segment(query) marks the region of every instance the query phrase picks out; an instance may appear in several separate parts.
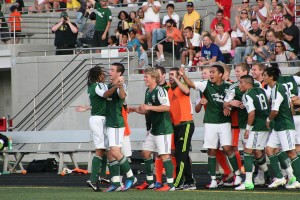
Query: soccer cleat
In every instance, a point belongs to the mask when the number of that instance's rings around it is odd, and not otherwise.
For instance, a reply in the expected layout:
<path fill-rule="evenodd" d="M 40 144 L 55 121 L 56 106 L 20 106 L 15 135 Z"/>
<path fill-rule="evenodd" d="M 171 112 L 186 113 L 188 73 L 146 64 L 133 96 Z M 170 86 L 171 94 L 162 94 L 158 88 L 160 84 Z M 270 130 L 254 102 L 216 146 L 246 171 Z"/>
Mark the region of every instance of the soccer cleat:
<path fill-rule="evenodd" d="M 164 185 L 162 183 L 158 182 L 156 182 L 155 185 L 155 189 L 158 189 L 162 187 Z"/>
<path fill-rule="evenodd" d="M 157 191 L 164 191 L 162 192 L 167 191 L 175 191 L 175 187 L 173 187 L 175 186 L 171 187 L 167 184 L 166 184 L 160 188 L 154 190 Z"/>
<path fill-rule="evenodd" d="M 150 184 L 149 185 L 146 181 L 140 185 L 136 187 L 135 188 L 139 190 L 152 189 L 156 188 L 154 187 L 154 183 Z"/>
<path fill-rule="evenodd" d="M 101 191 L 99 187 L 99 182 L 98 181 L 95 183 L 94 184 L 91 180 L 87 180 L 87 182 L 86 182 L 88 186 L 92 188 L 95 192 Z"/>
<path fill-rule="evenodd" d="M 184 189 L 184 185 L 182 184 L 180 185 L 176 187 L 175 186 L 175 190 L 183 190 Z"/>
<path fill-rule="evenodd" d="M 187 190 L 185 191 L 190 190 L 196 190 L 196 185 L 194 184 L 186 184 L 183 186 L 183 190 Z"/>
<path fill-rule="evenodd" d="M 232 173 L 226 176 L 224 174 L 223 182 L 223 186 L 230 187 L 234 186 L 235 175 Z"/>
<path fill-rule="evenodd" d="M 242 178 L 239 176 L 235 176 L 234 180 L 234 184 L 232 185 L 236 186 L 241 184 L 242 182 Z"/>
<path fill-rule="evenodd" d="M 271 182 L 273 183 L 269 185 L 268 188 L 277 188 L 279 186 L 285 185 L 286 184 L 286 180 L 284 176 L 283 178 L 275 178 L 273 182 Z"/>
<path fill-rule="evenodd" d="M 265 185 L 265 179 L 261 177 L 257 176 L 254 178 L 254 185 Z"/>
<path fill-rule="evenodd" d="M 115 192 L 123 190 L 122 189 L 122 187 L 120 186 L 117 187 L 113 185 L 112 185 L 103 192 Z"/>
<path fill-rule="evenodd" d="M 107 177 L 100 178 L 99 176 L 99 179 L 100 183 L 109 184 L 110 184 L 110 179 Z"/>
<path fill-rule="evenodd" d="M 249 183 L 245 182 L 243 183 L 239 186 L 234 189 L 236 190 L 240 190 L 238 191 L 243 190 L 250 190 L 254 189 L 254 184 L 253 183 Z"/>
<path fill-rule="evenodd" d="M 296 181 L 296 177 L 295 176 L 293 177 L 289 180 L 288 179 L 288 183 L 286 184 L 291 185 L 292 184 Z"/>
<path fill-rule="evenodd" d="M 210 184 L 206 186 L 208 189 L 213 189 L 218 188 L 218 184 L 216 180 L 212 180 Z"/>
<path fill-rule="evenodd" d="M 132 186 L 136 184 L 137 180 L 137 178 L 135 177 L 132 179 L 127 179 L 125 183 L 124 187 L 122 187 L 122 191 L 126 191 L 130 189 Z"/>
<path fill-rule="evenodd" d="M 296 182 L 296 177 L 293 177 L 293 178 L 289 180 L 285 187 L 287 189 L 293 189 L 300 188 L 300 184 L 297 180 Z"/>

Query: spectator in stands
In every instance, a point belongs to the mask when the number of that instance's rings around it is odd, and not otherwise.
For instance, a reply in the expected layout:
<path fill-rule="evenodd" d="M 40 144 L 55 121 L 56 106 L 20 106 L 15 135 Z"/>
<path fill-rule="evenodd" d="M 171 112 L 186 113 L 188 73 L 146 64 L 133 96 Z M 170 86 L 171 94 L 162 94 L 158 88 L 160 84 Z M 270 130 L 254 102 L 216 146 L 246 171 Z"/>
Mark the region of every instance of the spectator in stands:
<path fill-rule="evenodd" d="M 111 11 L 107 6 L 107 0 L 101 0 L 100 3 L 96 2 L 97 3 L 93 2 L 96 15 L 95 34 L 94 32 L 93 43 L 93 47 L 106 47 L 108 44 L 108 34 L 110 27 L 112 19 Z M 100 53 L 100 50 L 96 50 L 96 52 Z"/>
<path fill-rule="evenodd" d="M 174 4 L 167 4 L 166 8 L 167 10 L 167 16 L 166 14 L 163 18 L 162 24 L 162 28 L 153 30 L 152 35 L 152 46 L 153 46 L 159 41 L 165 38 L 166 36 L 166 21 L 170 19 L 173 19 L 176 24 L 176 27 L 179 28 L 179 15 L 175 13 L 174 8 L 175 10 Z"/>
<path fill-rule="evenodd" d="M 267 18 L 268 18 L 272 19 L 274 14 L 275 14 L 276 7 L 278 6 L 278 0 L 271 0 L 271 4 L 270 6 L 269 2 L 266 2 L 264 3 L 267 10 Z M 271 8 L 272 6 L 272 10 Z"/>
<path fill-rule="evenodd" d="M 230 62 L 230 58 L 231 58 L 230 54 L 231 46 L 231 39 L 229 33 L 224 31 L 224 24 L 220 23 L 217 24 L 217 29 L 218 33 L 214 38 L 215 44 L 218 45 L 223 55 L 224 59 L 224 63 L 229 64 Z"/>
<path fill-rule="evenodd" d="M 157 45 L 158 50 L 157 54 L 157 58 L 156 62 L 161 62 L 165 61 L 164 54 L 164 48 L 168 48 L 172 50 L 172 43 L 174 39 L 174 46 L 175 56 L 178 61 L 180 58 L 180 48 L 183 46 L 180 44 L 184 42 L 181 32 L 176 26 L 176 22 L 172 19 L 168 19 L 166 22 L 166 37 L 165 41 Z"/>
<path fill-rule="evenodd" d="M 161 6 L 160 2 L 159 1 L 149 0 L 148 1 L 143 3 L 142 5 L 142 9 L 144 12 L 144 20 L 143 20 L 145 27 L 145 31 L 146 35 L 147 43 L 148 48 L 152 48 L 152 31 L 156 29 L 160 28 L 160 18 L 159 13 Z"/>
<path fill-rule="evenodd" d="M 91 1 L 89 0 L 81 0 L 80 3 L 81 4 L 79 9 L 77 10 L 76 15 L 76 20 L 75 22 L 79 28 L 79 32 L 82 32 L 82 30 L 87 20 L 89 15 L 91 12 L 91 10 L 90 10 L 92 7 L 93 6 Z"/>
<path fill-rule="evenodd" d="M 283 21 L 286 27 L 286 28 L 283 29 L 284 38 L 284 42 L 285 41 L 294 49 L 293 52 L 297 55 L 299 51 L 299 29 L 292 21 L 292 16 L 288 14 L 285 14 L 283 17 Z"/>
<path fill-rule="evenodd" d="M 250 14 L 250 10 L 251 10 L 249 2 L 251 0 L 242 0 L 242 5 L 237 5 L 236 7 L 238 12 L 240 12 L 245 9 L 246 11 L 247 9 L 248 14 Z M 248 16 L 249 18 L 251 17 L 249 16 Z"/>
<path fill-rule="evenodd" d="M 113 35 L 109 37 L 108 40 L 108 47 L 112 47 L 117 46 L 117 37 Z"/>
<path fill-rule="evenodd" d="M 270 15 L 267 21 L 275 20 L 277 23 L 279 27 L 281 27 L 282 30 L 284 28 L 283 19 L 283 10 L 282 5 L 277 5 L 274 10 L 271 16 Z"/>
<path fill-rule="evenodd" d="M 120 20 L 118 23 L 117 30 L 116 28 L 115 33 L 119 43 L 121 42 L 122 38 L 122 34 L 128 34 L 129 29 L 129 25 L 128 20 L 129 16 L 127 12 L 123 10 L 121 11 L 120 11 L 118 15 L 118 19 Z"/>
<path fill-rule="evenodd" d="M 80 2 L 76 0 L 68 0 L 67 3 L 67 9 L 72 10 L 76 10 L 80 8 Z"/>
<path fill-rule="evenodd" d="M 118 45 L 121 46 L 127 46 L 128 44 L 128 35 L 127 34 L 123 34 L 122 36 L 122 40 L 120 44 Z M 125 52 L 128 50 L 125 48 L 121 48 L 120 47 L 119 52 Z"/>
<path fill-rule="evenodd" d="M 109 8 L 113 8 L 120 7 L 120 3 L 119 0 L 108 0 L 108 6 Z"/>
<path fill-rule="evenodd" d="M 232 47 L 233 51 L 237 46 L 244 46 L 246 45 L 246 41 L 243 41 L 242 39 L 244 32 L 244 27 L 248 30 L 249 30 L 251 26 L 251 22 L 248 17 L 248 13 L 246 9 L 242 9 L 240 13 L 236 15 L 235 20 L 235 24 L 232 29 L 233 30 L 231 34 L 232 43 Z"/>
<path fill-rule="evenodd" d="M 138 15 L 136 19 L 135 20 L 136 23 L 132 25 L 132 29 L 135 30 L 135 31 L 137 35 L 138 40 L 139 38 L 140 43 L 143 43 L 148 40 L 147 39 L 145 31 L 144 16 L 144 10 L 143 12 L 142 8 L 139 8 L 137 12 L 137 16 Z"/>
<path fill-rule="evenodd" d="M 281 67 L 288 67 L 292 65 L 289 63 L 281 63 L 279 62 L 295 60 L 297 59 L 297 57 L 293 52 L 287 51 L 286 50 L 284 43 L 281 41 L 277 41 L 279 42 L 276 42 L 275 50 L 276 58 L 276 62 L 278 62 L 278 66 Z"/>
<path fill-rule="evenodd" d="M 251 56 L 255 56 L 252 58 L 258 62 L 265 62 L 268 57 L 267 50 L 268 52 L 267 46 L 265 44 L 265 37 L 263 36 L 259 36 L 257 42 L 253 47 L 253 51 L 251 55 Z"/>
<path fill-rule="evenodd" d="M 131 11 L 129 15 L 128 22 L 129 28 L 133 27 L 132 26 L 132 24 L 136 23 L 135 20 L 137 16 L 136 17 L 136 12 L 135 11 Z"/>
<path fill-rule="evenodd" d="M 181 67 L 184 67 L 186 63 L 186 58 L 188 55 L 189 59 L 188 66 L 191 67 L 193 63 L 193 59 L 195 55 L 200 49 L 199 50 L 200 40 L 200 36 L 199 34 L 194 32 L 192 27 L 190 26 L 189 26 L 184 29 L 185 48 L 183 48 L 181 55 Z"/>
<path fill-rule="evenodd" d="M 54 25 L 51 29 L 54 34 L 55 32 L 55 38 L 54 45 L 56 46 L 57 52 L 56 50 L 56 55 L 62 55 L 73 54 L 73 50 L 63 51 L 58 50 L 61 49 L 71 49 L 75 48 L 75 46 L 77 38 L 78 29 L 75 23 L 71 22 L 70 20 L 67 12 L 63 11 L 60 16 L 60 21 Z"/>
<path fill-rule="evenodd" d="M 266 43 L 267 48 L 267 52 L 264 53 L 267 54 L 267 58 L 266 61 L 271 61 L 275 59 L 274 53 L 275 51 L 275 44 L 277 40 L 275 36 L 275 31 L 272 29 L 268 29 L 266 33 L 265 37 L 267 40 L 267 45 Z"/>
<path fill-rule="evenodd" d="M 139 5 L 137 4 L 138 0 L 123 0 L 124 5 L 125 4 L 129 4 L 126 6 L 131 7 L 136 7 Z"/>
<path fill-rule="evenodd" d="M 13 38 L 12 43 L 14 44 L 18 44 L 20 40 L 21 34 L 21 21 L 22 23 L 21 13 L 17 11 L 17 7 L 16 5 L 12 5 L 10 8 L 11 13 L 9 17 L 8 22 L 10 23 L 11 31 L 11 37 Z"/>
<path fill-rule="evenodd" d="M 28 11 L 31 12 L 36 12 L 40 13 L 44 11 L 48 11 L 52 9 L 52 8 L 49 2 L 47 1 L 49 0 L 35 0 L 34 3 L 34 5 L 28 8 Z"/>
<path fill-rule="evenodd" d="M 274 20 L 272 20 L 269 25 L 269 28 L 274 30 L 276 32 L 282 32 L 282 28 L 278 26 L 277 22 Z M 282 24 L 284 25 L 283 22 Z"/>
<path fill-rule="evenodd" d="M 136 37 L 136 32 L 134 30 L 131 30 L 130 29 L 129 34 L 131 40 L 128 42 L 128 46 L 133 48 L 133 50 L 138 52 L 138 57 L 140 57 L 140 47 L 141 45 L 139 41 Z"/>
<path fill-rule="evenodd" d="M 23 0 L 16 0 L 15 2 L 18 8 L 16 9 L 20 12 L 24 12 L 25 10 L 25 5 Z"/>
<path fill-rule="evenodd" d="M 139 58 L 139 63 L 138 67 L 142 69 L 146 69 L 144 68 L 148 67 L 148 56 L 142 45 L 141 44 L 140 49 L 141 54 Z"/>
<path fill-rule="evenodd" d="M 225 32 L 229 32 L 231 30 L 230 21 L 224 18 L 223 13 L 223 11 L 222 10 L 218 10 L 216 14 L 216 16 L 212 21 L 210 25 L 210 32 L 213 37 L 215 37 L 218 33 L 216 29 L 217 24 L 220 23 L 224 24 L 224 30 Z"/>
<path fill-rule="evenodd" d="M 0 4 L 0 37 L 2 42 L 6 44 L 10 39 L 10 35 L 8 27 L 8 23 L 7 25 L 4 15 L 2 11 L 2 7 Z"/>
<path fill-rule="evenodd" d="M 251 22 L 251 27 L 252 29 L 248 31 L 248 29 L 246 28 L 244 28 L 244 32 L 243 36 L 242 41 L 246 41 L 246 47 L 244 47 L 240 46 L 236 47 L 234 55 L 234 64 L 236 64 L 241 63 L 243 59 L 242 60 L 243 55 L 246 56 L 250 55 L 252 51 L 253 47 L 253 43 L 254 45 L 257 41 L 259 35 L 260 36 L 262 34 L 262 30 L 259 28 L 257 19 L 252 19 Z"/>
<path fill-rule="evenodd" d="M 90 23 L 86 23 L 84 29 L 83 29 L 84 31 L 82 37 L 77 39 L 77 47 L 83 47 L 83 44 L 87 44 L 92 45 L 94 32 L 95 32 L 96 15 L 93 11 L 89 16 L 89 17 L 91 21 Z"/>
<path fill-rule="evenodd" d="M 194 3 L 192 2 L 187 2 L 186 6 L 187 8 L 187 12 L 184 16 L 181 27 L 181 31 L 184 32 L 185 28 L 188 27 L 193 27 L 193 31 L 196 33 L 200 32 L 199 31 L 200 25 L 200 15 L 194 8 Z"/>
<path fill-rule="evenodd" d="M 215 0 L 215 2 L 217 5 L 219 10 L 222 10 L 224 14 L 224 18 L 230 20 L 231 8 L 232 4 L 232 0 Z"/>
<path fill-rule="evenodd" d="M 256 0 L 257 4 L 256 6 L 252 6 L 252 15 L 251 13 L 252 19 L 257 19 L 259 25 L 261 22 L 265 22 L 267 18 L 267 9 L 264 4 L 264 0 Z"/>
<path fill-rule="evenodd" d="M 287 4 L 283 1 L 282 0 L 282 4 L 284 8 L 283 13 L 284 15 L 289 14 L 291 17 L 292 15 L 292 21 L 294 24 L 295 20 L 295 0 L 288 0 L 288 4 Z"/>
<path fill-rule="evenodd" d="M 200 60 L 198 64 L 200 66 L 208 64 L 212 64 L 216 62 L 225 62 L 224 58 L 220 49 L 217 45 L 212 42 L 212 38 L 208 35 L 205 35 L 203 38 L 203 42 L 204 46 L 202 48 L 201 52 L 201 56 Z"/>

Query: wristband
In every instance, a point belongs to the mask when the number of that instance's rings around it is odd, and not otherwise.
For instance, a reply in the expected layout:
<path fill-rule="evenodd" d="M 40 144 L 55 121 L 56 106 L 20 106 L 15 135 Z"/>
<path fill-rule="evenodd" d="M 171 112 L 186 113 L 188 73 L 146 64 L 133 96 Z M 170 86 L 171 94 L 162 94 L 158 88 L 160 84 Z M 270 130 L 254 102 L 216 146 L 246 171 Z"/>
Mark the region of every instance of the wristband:
<path fill-rule="evenodd" d="M 266 120 L 268 124 L 271 120 L 270 121 L 269 117 L 266 119 Z"/>
<path fill-rule="evenodd" d="M 246 129 L 248 131 L 249 131 L 254 127 L 251 125 L 247 124 Z"/>

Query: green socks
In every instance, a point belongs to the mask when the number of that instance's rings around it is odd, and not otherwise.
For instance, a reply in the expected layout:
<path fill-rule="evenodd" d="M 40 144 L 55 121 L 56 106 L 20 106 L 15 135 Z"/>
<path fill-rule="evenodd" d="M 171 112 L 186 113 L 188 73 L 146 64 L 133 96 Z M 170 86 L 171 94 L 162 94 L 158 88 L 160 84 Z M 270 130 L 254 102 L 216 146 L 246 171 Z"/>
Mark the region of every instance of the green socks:
<path fill-rule="evenodd" d="M 152 184 L 154 182 L 153 175 L 153 165 L 154 167 L 153 159 L 151 158 L 147 159 L 144 160 L 145 166 L 145 170 L 147 182 L 148 184 Z"/>
<path fill-rule="evenodd" d="M 89 179 L 94 183 L 98 181 L 98 174 L 100 167 L 101 169 L 101 164 L 102 158 L 95 155 L 93 158 L 92 163 L 92 170 L 91 175 Z"/>
<path fill-rule="evenodd" d="M 173 181 L 174 183 L 173 173 L 173 169 L 174 167 L 172 161 L 169 159 L 167 159 L 163 161 L 163 164 L 166 172 L 167 182 L 167 183 L 169 187 L 173 187 L 174 186 Z"/>
<path fill-rule="evenodd" d="M 213 177 L 216 177 L 216 156 L 208 156 L 208 167 L 210 175 L 212 178 L 213 180 Z"/>
<path fill-rule="evenodd" d="M 112 184 L 117 187 L 121 186 L 120 183 L 120 167 L 119 162 L 115 160 L 116 161 L 109 162 L 109 166 Z"/>
<path fill-rule="evenodd" d="M 290 166 L 289 161 L 289 159 L 286 153 L 287 152 L 283 152 L 281 151 L 276 154 L 280 163 L 280 165 L 282 169 L 286 169 Z"/>
<path fill-rule="evenodd" d="M 105 153 L 102 157 L 102 162 L 100 172 L 100 177 L 106 177 L 106 173 L 107 161 L 107 157 Z"/>
<path fill-rule="evenodd" d="M 253 156 L 254 155 L 250 154 L 244 152 L 244 162 L 245 172 L 252 172 L 253 168 L 252 169 L 253 161 Z"/>
<path fill-rule="evenodd" d="M 293 169 L 293 172 L 296 177 L 296 179 L 299 183 L 300 181 L 300 161 L 299 157 L 295 157 L 295 158 L 291 160 L 291 164 Z"/>
<path fill-rule="evenodd" d="M 276 154 L 272 154 L 274 155 L 269 156 L 270 163 L 273 170 L 275 174 L 275 177 L 278 178 L 282 178 L 283 176 L 279 167 L 279 163 L 277 162 L 279 162 L 278 158 Z"/>
<path fill-rule="evenodd" d="M 235 153 L 232 153 L 232 155 L 228 156 L 228 158 L 234 172 L 237 172 L 239 170 L 237 161 Z M 238 175 L 240 174 L 235 174 Z"/>
<path fill-rule="evenodd" d="M 127 179 L 134 179 L 133 173 L 131 169 L 130 165 L 126 157 L 124 155 L 122 159 L 118 161 L 120 166 L 120 170 L 122 175 L 125 173 L 127 177 Z"/>

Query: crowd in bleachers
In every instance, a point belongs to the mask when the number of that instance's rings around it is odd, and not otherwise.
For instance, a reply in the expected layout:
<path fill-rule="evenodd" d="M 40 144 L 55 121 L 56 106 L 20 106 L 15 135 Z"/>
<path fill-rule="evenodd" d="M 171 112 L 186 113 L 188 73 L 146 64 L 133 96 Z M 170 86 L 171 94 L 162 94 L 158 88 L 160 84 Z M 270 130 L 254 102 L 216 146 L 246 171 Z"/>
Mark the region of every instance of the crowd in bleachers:
<path fill-rule="evenodd" d="M 241 0 L 240 4 L 232 5 L 232 1 L 216 0 L 216 7 L 219 7 L 215 17 L 210 23 L 210 30 L 202 30 L 205 28 L 201 24 L 201 13 L 198 12 L 193 1 L 186 2 L 186 15 L 180 16 L 176 13 L 176 9 L 172 1 L 166 2 L 166 14 L 163 16 L 159 14 L 162 7 L 161 1 L 148 0 L 144 2 L 138 2 L 138 0 L 105 0 L 108 9 L 121 6 L 136 7 L 136 11 L 132 11 L 128 14 L 124 9 L 118 13 L 118 17 L 119 21 L 114 35 L 108 35 L 103 39 L 106 41 L 98 45 L 93 42 L 95 26 L 101 17 L 97 16 L 97 10 L 94 0 L 79 1 L 75 0 L 46 0 L 42 1 L 36 0 L 33 6 L 26 9 L 30 12 L 45 12 L 51 9 L 76 9 L 76 18 L 75 22 L 77 26 L 79 35 L 76 46 L 81 47 L 85 44 L 95 47 L 116 46 L 127 46 L 131 45 L 140 57 L 140 46 L 151 51 L 153 46 L 157 54 L 156 62 L 160 64 L 165 61 L 164 51 L 172 51 L 172 43 L 174 40 L 175 56 L 177 60 L 181 59 L 181 66 L 190 66 L 190 71 L 196 71 L 191 66 L 200 66 L 213 63 L 217 61 L 221 61 L 227 64 L 231 63 L 236 64 L 247 61 L 270 62 L 274 61 L 282 62 L 294 60 L 298 60 L 299 42 L 299 30 L 295 23 L 295 0 L 288 0 L 288 2 L 275 0 L 256 0 L 251 6 L 249 0 Z M 23 0 L 18 0 L 16 3 L 17 12 L 26 10 Z M 275 46 L 281 42 L 284 44 L 280 49 Z M 280 66 L 290 66 L 286 63 L 279 63 Z M 238 13 L 232 12 L 234 9 Z M 90 13 L 96 13 L 96 20 L 94 14 Z M 147 62 L 142 66 L 147 66 Z M 121 52 L 126 49 L 120 49 Z M 230 19 L 234 17 L 234 21 Z M 104 33 L 108 34 L 108 30 Z"/>

